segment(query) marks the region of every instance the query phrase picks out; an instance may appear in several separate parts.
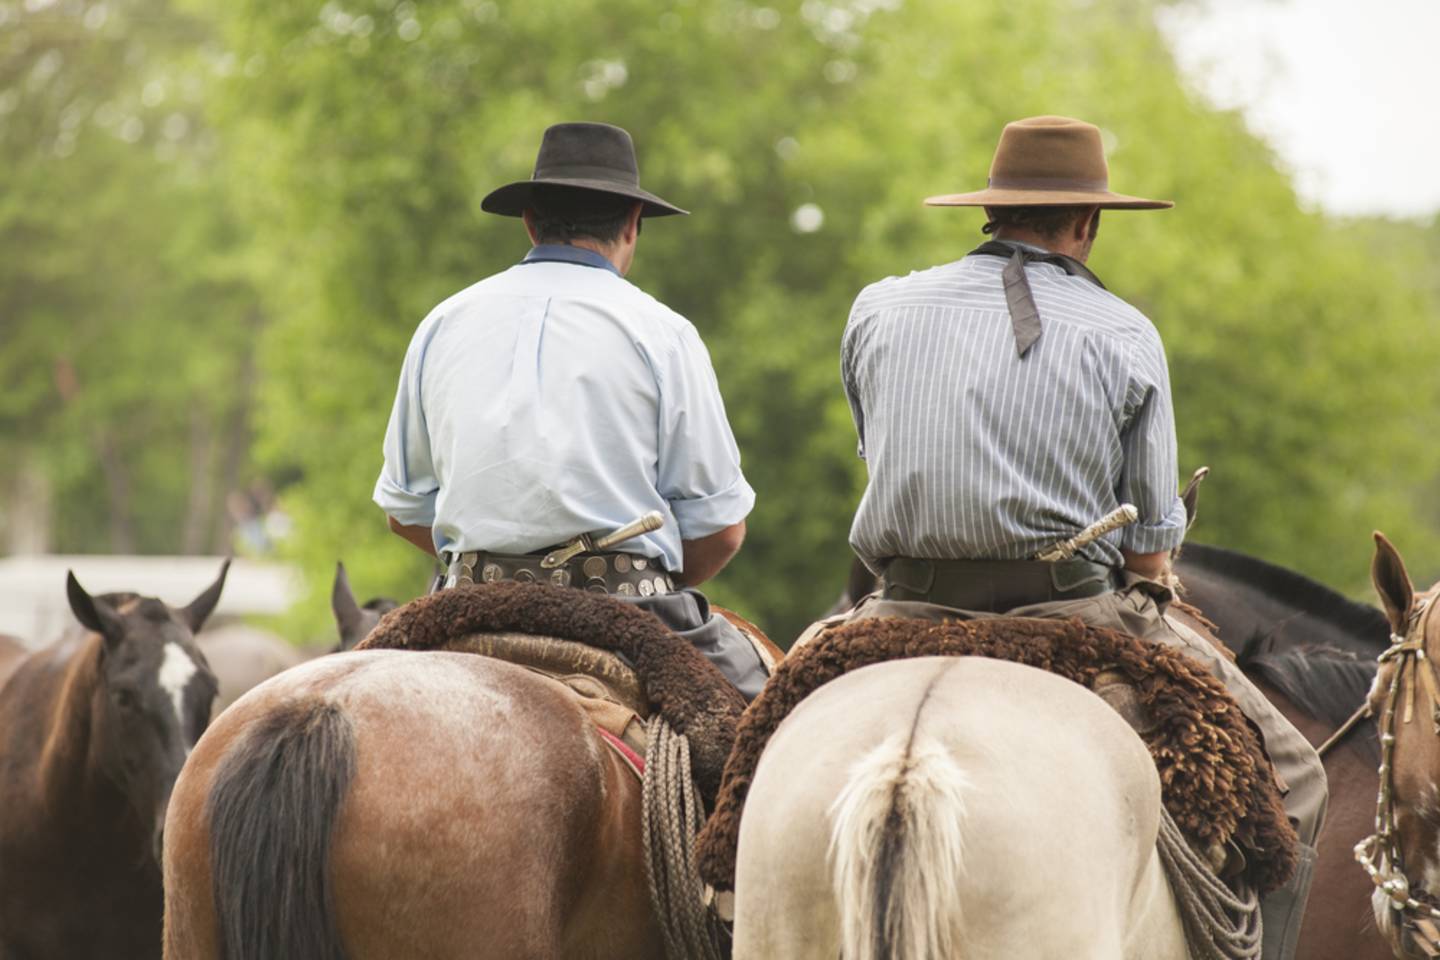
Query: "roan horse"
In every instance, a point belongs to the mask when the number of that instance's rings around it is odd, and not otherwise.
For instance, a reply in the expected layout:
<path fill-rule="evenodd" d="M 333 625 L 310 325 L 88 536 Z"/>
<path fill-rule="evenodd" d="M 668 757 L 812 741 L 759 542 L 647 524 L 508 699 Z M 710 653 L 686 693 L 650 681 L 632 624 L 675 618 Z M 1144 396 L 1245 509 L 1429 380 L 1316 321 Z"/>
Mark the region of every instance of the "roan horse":
<path fill-rule="evenodd" d="M 363 960 L 470 958 L 479 950 L 494 960 L 540 957 L 661 959 L 661 933 L 651 910 L 641 843 L 641 783 L 572 699 L 553 683 L 516 665 L 475 655 L 439 652 L 362 651 L 312 660 L 261 684 L 219 716 L 186 764 L 172 797 L 165 850 L 165 956 L 177 960 L 257 960 L 281 957 Z"/>
<path fill-rule="evenodd" d="M 67 586 L 70 607 L 85 629 L 22 659 L 0 688 L 0 957 L 17 960 L 45 957 L 83 958 L 148 958 L 160 954 L 163 898 L 159 859 L 166 806 L 176 775 L 208 722 L 217 683 L 192 637 L 218 602 L 227 569 L 223 567 L 217 580 L 184 608 L 174 609 L 155 599 L 127 594 L 89 595 L 71 574 Z"/>

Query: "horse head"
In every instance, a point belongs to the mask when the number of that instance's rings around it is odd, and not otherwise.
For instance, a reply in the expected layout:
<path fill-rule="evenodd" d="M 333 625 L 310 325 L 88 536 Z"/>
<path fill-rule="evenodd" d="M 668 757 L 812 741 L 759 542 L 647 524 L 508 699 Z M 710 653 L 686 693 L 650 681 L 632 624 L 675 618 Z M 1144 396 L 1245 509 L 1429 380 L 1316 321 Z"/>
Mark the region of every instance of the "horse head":
<path fill-rule="evenodd" d="M 396 601 L 381 597 L 372 598 L 362 606 L 357 601 L 348 581 L 348 577 L 342 562 L 337 562 L 337 569 L 332 590 L 332 609 L 339 633 L 340 643 L 330 652 L 341 652 L 351 650 L 374 629 L 383 615 L 399 605 Z"/>
<path fill-rule="evenodd" d="M 159 861 L 166 808 L 177 776 L 192 748 L 208 725 L 218 683 L 194 637 L 218 602 L 230 561 L 225 561 L 215 582 L 184 607 L 176 610 L 153 598 L 124 594 L 90 595 L 71 572 L 67 582 L 69 605 L 81 624 L 101 637 L 94 690 L 90 702 L 89 761 L 97 771 L 116 785 L 142 823 L 153 823 L 153 852 Z"/>
<path fill-rule="evenodd" d="M 1435 660 L 1440 657 L 1440 583 L 1417 594 L 1398 550 L 1378 531 L 1371 576 L 1391 626 L 1392 644 L 1384 654 L 1367 704 L 1380 726 L 1382 747 L 1381 786 L 1376 835 L 1357 848 L 1377 885 L 1372 902 L 1378 926 L 1399 958 L 1435 956 L 1416 944 L 1425 940 L 1440 946 L 1440 766 L 1440 675 Z"/>

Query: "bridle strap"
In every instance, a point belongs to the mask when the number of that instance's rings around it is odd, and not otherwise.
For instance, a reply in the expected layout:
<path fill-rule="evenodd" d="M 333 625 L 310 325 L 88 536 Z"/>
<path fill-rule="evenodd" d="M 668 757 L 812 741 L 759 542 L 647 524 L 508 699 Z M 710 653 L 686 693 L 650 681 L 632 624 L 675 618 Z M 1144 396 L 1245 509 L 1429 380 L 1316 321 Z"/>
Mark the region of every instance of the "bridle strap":
<path fill-rule="evenodd" d="M 1440 912 L 1434 896 L 1417 884 L 1414 888 L 1404 871 L 1393 799 L 1394 775 L 1395 720 L 1404 682 L 1405 712 L 1402 722 L 1408 723 L 1413 715 L 1416 673 L 1431 702 L 1432 732 L 1440 737 L 1440 682 L 1425 648 L 1429 622 L 1437 605 L 1435 596 L 1429 596 L 1411 613 L 1404 636 L 1392 635 L 1393 644 L 1378 657 L 1380 663 L 1397 660 L 1379 720 L 1381 759 L 1374 834 L 1355 845 L 1355 857 L 1376 885 L 1390 899 L 1390 908 L 1397 916 L 1396 933 L 1399 938 L 1428 957 L 1440 957 Z"/>

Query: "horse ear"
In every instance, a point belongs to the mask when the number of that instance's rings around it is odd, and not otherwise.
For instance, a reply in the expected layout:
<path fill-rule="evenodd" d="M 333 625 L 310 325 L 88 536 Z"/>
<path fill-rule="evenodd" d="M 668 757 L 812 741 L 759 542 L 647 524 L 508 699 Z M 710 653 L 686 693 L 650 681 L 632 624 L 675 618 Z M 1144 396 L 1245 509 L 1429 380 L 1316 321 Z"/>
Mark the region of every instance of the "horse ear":
<path fill-rule="evenodd" d="M 124 632 L 118 615 L 106 600 L 93 598 L 80 584 L 73 571 L 67 571 L 67 596 L 71 610 L 82 625 L 87 629 L 100 634 L 108 640 L 117 640 Z"/>
<path fill-rule="evenodd" d="M 1414 601 L 1413 586 L 1403 561 L 1395 547 L 1381 532 L 1375 531 L 1376 552 L 1372 564 L 1372 581 L 1381 599 L 1395 634 L 1403 636 L 1407 628 Z"/>
<path fill-rule="evenodd" d="M 341 645 L 341 649 L 350 649 L 365 633 L 364 614 L 355 598 L 349 583 L 347 574 L 342 562 L 338 562 L 332 593 L 332 611 L 338 627 Z"/>
<path fill-rule="evenodd" d="M 228 557 L 223 562 L 217 579 L 180 612 L 183 618 L 193 633 L 197 634 L 218 603 L 227 576 L 231 561 Z"/>

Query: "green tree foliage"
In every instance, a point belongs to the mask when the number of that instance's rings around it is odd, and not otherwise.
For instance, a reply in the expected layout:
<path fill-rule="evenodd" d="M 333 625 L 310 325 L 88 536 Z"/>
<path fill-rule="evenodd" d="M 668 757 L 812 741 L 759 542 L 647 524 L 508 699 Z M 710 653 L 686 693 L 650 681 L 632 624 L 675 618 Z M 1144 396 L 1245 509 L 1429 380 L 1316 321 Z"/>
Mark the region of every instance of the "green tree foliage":
<path fill-rule="evenodd" d="M 245 413 L 250 349 L 259 321 L 236 254 L 239 234 L 228 214 L 213 137 L 201 125 L 201 102 L 210 74 L 207 25 L 160 0 L 86 3 L 0 3 L 0 170 L 0 344 L 0 487 L 24 464 L 43 474 L 56 496 L 54 547 L 70 551 L 171 552 L 226 549 L 223 494 L 237 483 L 249 457 Z"/>
<path fill-rule="evenodd" d="M 1175 197 L 1174 213 L 1107 215 L 1094 264 L 1114 289 L 1149 312 L 1170 344 L 1185 467 L 1213 466 L 1199 537 L 1249 550 L 1354 589 L 1363 583 L 1369 528 L 1410 529 L 1436 455 L 1411 439 L 1434 403 L 1434 337 L 1413 336 L 1436 312 L 1417 282 L 1352 242 L 1344 227 L 1302 210 L 1269 151 L 1232 115 L 1208 108 L 1183 86 L 1142 2 L 1099 5 L 1023 0 L 1002 5 L 856 0 L 773 4 L 636 0 L 326 4 L 320 11 L 248 0 L 227 7 L 243 74 L 227 92 L 221 121 L 251 178 L 246 192 L 269 259 L 265 456 L 303 477 L 289 494 L 308 568 L 326 572 L 342 550 L 362 581 L 413 594 L 425 576 L 426 562 L 387 534 L 368 497 L 400 359 L 415 324 L 439 298 L 516 260 L 527 244 L 517 224 L 480 214 L 477 201 L 492 185 L 527 174 L 542 127 L 565 118 L 607 119 L 635 133 L 646 182 L 696 213 L 646 230 L 632 279 L 696 321 L 710 345 L 758 500 L 746 549 L 713 592 L 787 638 L 835 595 L 848 561 L 845 533 L 865 477 L 836 375 L 839 336 L 853 295 L 870 280 L 962 256 L 979 237 L 980 214 L 922 209 L 922 196 L 979 184 L 1003 121 L 1040 112 L 1086 116 L 1109 131 L 1114 182 L 1129 191 Z"/>
<path fill-rule="evenodd" d="M 204 126 L 220 136 L 194 203 L 233 203 L 247 229 L 236 275 L 253 280 L 264 317 L 257 455 L 273 475 L 294 478 L 283 499 L 298 523 L 294 549 L 315 590 L 299 619 L 318 630 L 334 559 L 343 555 L 359 588 L 410 597 L 423 588 L 429 561 L 389 533 L 369 499 L 402 355 L 416 324 L 439 299 L 517 260 L 528 244 L 518 223 L 481 214 L 478 200 L 494 185 L 528 175 L 543 126 L 564 119 L 610 120 L 635 134 L 645 184 L 695 212 L 646 228 L 631 279 L 695 321 L 710 347 L 758 502 L 746 548 L 711 591 L 786 640 L 835 597 L 850 559 L 845 536 L 865 478 L 838 378 L 838 343 L 852 299 L 867 282 L 960 257 L 980 240 L 981 213 L 923 208 L 923 196 L 980 186 L 1002 123 L 1042 112 L 1086 117 L 1105 128 L 1117 189 L 1176 199 L 1173 212 L 1107 214 L 1092 264 L 1110 287 L 1152 316 L 1169 345 L 1185 470 L 1212 465 L 1196 538 L 1258 553 L 1355 592 L 1363 589 L 1372 526 L 1396 535 L 1417 569 L 1440 567 L 1432 493 L 1440 455 L 1425 439 L 1436 409 L 1437 295 L 1424 268 L 1389 255 L 1355 228 L 1303 210 L 1275 159 L 1234 114 L 1214 111 L 1183 85 L 1150 17 L 1160 0 L 1016 0 L 996 5 L 935 0 L 526 0 L 329 0 L 326 4 L 188 0 L 189 17 L 217 20 L 222 44 L 206 61 L 227 76 L 211 94 Z M 60 224 L 66 195 L 125 219 L 118 251 L 71 227 L 63 252 L 6 267 L 0 297 L 51 283 L 22 315 L 23 357 L 54 355 L 43 319 L 129 315 L 95 292 L 146 236 L 174 237 L 156 202 L 141 207 L 109 191 L 168 190 L 137 173 L 158 162 L 110 139 L 71 180 L 46 184 L 39 170 L 0 206 L 3 249 L 21 247 L 17 210 L 49 196 Z M 153 260 L 185 282 L 128 272 L 125 298 L 169 297 L 145 310 L 145 322 L 188 322 L 196 284 L 215 284 L 215 257 Z M 22 371 L 0 414 L 14 423 L 46 405 L 50 358 Z M 186 216 L 179 254 L 226 248 L 225 220 Z M 236 296 L 218 296 L 220 315 L 190 337 L 248 336 Z M 219 339 L 162 346 L 228 363 L 240 346 Z M 135 419 L 107 399 L 96 414 Z"/>

